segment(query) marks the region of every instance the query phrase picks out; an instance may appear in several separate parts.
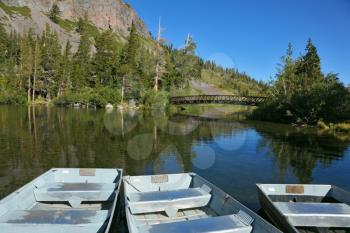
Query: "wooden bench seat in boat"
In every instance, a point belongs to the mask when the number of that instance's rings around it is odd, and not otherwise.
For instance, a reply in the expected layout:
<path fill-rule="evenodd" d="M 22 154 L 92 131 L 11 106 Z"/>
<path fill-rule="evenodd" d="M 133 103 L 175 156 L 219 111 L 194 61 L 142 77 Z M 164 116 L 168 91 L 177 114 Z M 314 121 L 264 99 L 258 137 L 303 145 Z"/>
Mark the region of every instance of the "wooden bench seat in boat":
<path fill-rule="evenodd" d="M 36 201 L 41 202 L 58 202 L 67 201 L 72 205 L 70 206 L 76 207 L 81 204 L 82 201 L 106 201 L 113 197 L 112 196 L 116 188 L 116 183 L 48 183 L 34 190 L 34 193 Z"/>
<path fill-rule="evenodd" d="M 76 232 L 93 233 L 99 232 L 102 226 L 102 223 L 108 220 L 108 210 L 76 210 L 19 210 L 11 211 L 0 217 L 0 228 L 2 233 L 25 232 L 26 233 L 45 233 L 49 232 L 76 233 Z"/>
<path fill-rule="evenodd" d="M 350 227 L 350 206 L 346 204 L 342 203 L 318 203 L 278 202 L 274 202 L 274 204 L 282 214 L 288 218 L 291 223 L 295 226 L 316 227 Z"/>
<path fill-rule="evenodd" d="M 223 216 L 199 219 L 187 221 L 183 221 L 170 223 L 159 224 L 144 226 L 140 232 L 151 233 L 181 233 L 186 232 L 209 233 L 223 233 L 221 232 L 230 233 L 249 233 L 253 230 L 251 225 L 247 225 L 243 222 L 235 215 L 229 215 L 227 216 Z"/>
<path fill-rule="evenodd" d="M 168 216 L 174 216 L 179 209 L 183 209 L 196 208 L 206 206 L 209 202 L 211 198 L 211 190 L 207 187 L 202 187 L 200 188 L 193 188 L 173 190 L 161 191 L 150 192 L 136 193 L 132 193 L 128 195 L 129 205 L 130 210 L 133 214 L 148 213 L 165 211 Z"/>

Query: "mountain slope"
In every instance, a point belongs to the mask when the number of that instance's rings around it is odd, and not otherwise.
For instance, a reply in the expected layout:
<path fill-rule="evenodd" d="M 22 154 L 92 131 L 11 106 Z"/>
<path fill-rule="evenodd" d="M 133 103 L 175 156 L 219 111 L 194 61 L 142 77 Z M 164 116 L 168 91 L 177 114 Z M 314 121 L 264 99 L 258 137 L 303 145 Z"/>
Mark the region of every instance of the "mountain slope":
<path fill-rule="evenodd" d="M 42 32 L 48 23 L 52 29 L 56 31 L 62 44 L 70 40 L 75 48 L 79 41 L 79 36 L 75 31 L 75 25 L 79 18 L 83 18 L 86 13 L 92 25 L 98 29 L 102 30 L 111 29 L 122 38 L 128 37 L 129 27 L 133 21 L 139 34 L 146 38 L 150 38 L 150 35 L 142 20 L 137 15 L 135 11 L 127 4 L 119 0 L 36 0 L 0 0 L 0 21 L 8 31 L 15 31 L 22 34 L 31 29 L 37 34 Z M 60 17 L 62 24 L 55 24 L 48 18 L 48 13 L 55 2 L 58 5 L 61 12 Z"/>

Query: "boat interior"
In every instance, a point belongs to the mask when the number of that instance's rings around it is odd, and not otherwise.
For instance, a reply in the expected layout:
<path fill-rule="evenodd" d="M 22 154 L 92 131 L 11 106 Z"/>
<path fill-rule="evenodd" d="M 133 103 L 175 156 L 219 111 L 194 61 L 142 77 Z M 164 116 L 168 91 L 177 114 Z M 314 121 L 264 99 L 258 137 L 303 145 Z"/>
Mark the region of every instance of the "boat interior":
<path fill-rule="evenodd" d="M 186 232 L 240 232 L 244 233 L 253 232 L 279 232 L 272 227 L 250 210 L 222 191 L 196 174 L 187 174 L 157 175 L 149 176 L 127 176 L 123 178 L 125 195 L 127 207 L 127 215 L 130 232 L 141 232 L 158 233 L 165 232 L 169 233 Z"/>
<path fill-rule="evenodd" d="M 343 190 L 335 186 L 327 185 L 307 185 L 259 184 L 258 188 L 267 196 L 279 213 L 287 219 L 291 225 L 295 227 L 300 232 L 337 232 L 339 233 L 350 232 L 350 194 Z"/>
<path fill-rule="evenodd" d="M 84 232 L 102 232 L 107 226 L 116 201 L 116 191 L 118 188 L 122 173 L 117 169 L 52 169 L 32 181 L 0 201 L 0 226 L 1 232 L 37 232 L 77 232 L 77 227 Z"/>

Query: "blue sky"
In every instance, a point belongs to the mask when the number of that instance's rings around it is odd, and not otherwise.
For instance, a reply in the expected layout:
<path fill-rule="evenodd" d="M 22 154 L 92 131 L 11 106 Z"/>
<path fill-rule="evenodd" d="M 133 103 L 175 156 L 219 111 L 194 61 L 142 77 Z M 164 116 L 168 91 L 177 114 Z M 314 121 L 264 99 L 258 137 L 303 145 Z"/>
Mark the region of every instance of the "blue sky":
<path fill-rule="evenodd" d="M 176 47 L 183 46 L 187 32 L 192 35 L 198 46 L 197 51 L 198 55 L 206 59 L 214 60 L 223 66 L 236 68 L 247 73 L 256 79 L 267 81 L 276 74 L 276 66 L 280 61 L 280 57 L 285 54 L 289 41 L 293 44 L 295 58 L 304 52 L 307 39 L 311 38 L 318 49 L 322 64 L 323 73 L 333 72 L 338 73 L 341 80 L 346 84 L 350 84 L 350 0 L 227 0 L 125 0 L 131 4 L 146 24 L 151 33 L 155 35 L 157 30 L 158 16 L 162 18 L 162 25 L 165 29 L 163 37 Z"/>

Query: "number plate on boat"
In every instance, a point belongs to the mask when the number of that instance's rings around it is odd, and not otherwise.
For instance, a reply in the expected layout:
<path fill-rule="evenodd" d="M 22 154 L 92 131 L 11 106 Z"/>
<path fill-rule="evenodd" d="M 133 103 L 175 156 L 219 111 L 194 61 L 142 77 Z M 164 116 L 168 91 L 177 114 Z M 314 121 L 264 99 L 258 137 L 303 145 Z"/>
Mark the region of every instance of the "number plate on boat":
<path fill-rule="evenodd" d="M 79 175 L 82 176 L 95 176 L 95 169 L 79 169 Z"/>
<path fill-rule="evenodd" d="M 286 193 L 295 194 L 304 194 L 304 186 L 302 185 L 286 185 Z"/>
<path fill-rule="evenodd" d="M 151 176 L 151 183 L 164 183 L 168 182 L 168 175 L 155 175 Z"/>

